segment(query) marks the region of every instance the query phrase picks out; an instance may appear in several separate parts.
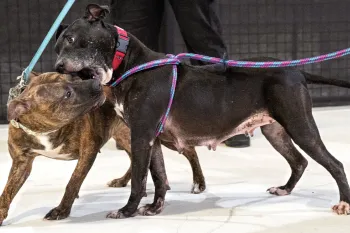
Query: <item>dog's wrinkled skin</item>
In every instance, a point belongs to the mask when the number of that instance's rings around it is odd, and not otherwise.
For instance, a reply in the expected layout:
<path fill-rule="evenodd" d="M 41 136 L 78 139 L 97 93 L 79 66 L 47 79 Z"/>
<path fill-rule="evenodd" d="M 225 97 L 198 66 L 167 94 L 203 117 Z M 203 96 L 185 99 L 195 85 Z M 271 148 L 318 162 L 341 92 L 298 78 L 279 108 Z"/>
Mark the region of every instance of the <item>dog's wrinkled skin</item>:
<path fill-rule="evenodd" d="M 171 144 L 180 152 L 198 145 L 206 145 L 214 150 L 217 144 L 237 134 L 252 133 L 256 127 L 261 127 L 263 133 L 272 146 L 287 160 L 292 170 L 292 174 L 286 185 L 269 189 L 271 193 L 278 195 L 290 194 L 307 166 L 307 161 L 293 144 L 292 140 L 313 159 L 327 169 L 338 184 L 340 196 L 340 204 L 334 206 L 333 210 L 338 214 L 345 214 L 349 213 L 350 189 L 342 164 L 329 153 L 322 141 L 312 114 L 312 103 L 307 87 L 307 83 L 322 83 L 350 87 L 347 82 L 315 76 L 290 68 L 259 69 L 227 68 L 225 72 L 211 72 L 204 68 L 181 64 L 178 68 L 178 82 L 173 104 L 163 132 L 157 139 L 155 135 L 158 124 L 167 107 L 171 82 L 171 66 L 165 66 L 134 74 L 112 90 L 117 99 L 116 106 L 123 106 L 118 108 L 131 131 L 132 165 L 131 195 L 126 206 L 107 215 L 112 218 L 121 218 L 133 216 L 137 213 L 137 209 L 145 189 L 148 167 L 157 166 L 156 173 L 151 173 L 155 186 L 155 195 L 153 204 L 139 208 L 139 215 L 157 215 L 163 208 L 166 189 L 164 169 L 159 169 L 164 166 L 159 141 Z M 91 77 L 99 78 L 104 83 L 112 77 L 103 78 L 95 76 L 99 69 L 109 70 L 118 38 L 112 25 L 105 24 L 102 20 L 107 11 L 94 3 L 87 7 L 87 15 L 77 20 L 62 32 L 56 44 L 56 50 L 59 55 L 56 67 L 59 72 L 70 72 L 71 63 L 67 60 L 63 65 L 61 60 L 70 59 L 79 64 L 80 70 L 73 70 L 77 72 L 90 69 Z M 129 48 L 121 66 L 112 73 L 114 77 L 118 77 L 127 70 L 143 63 L 165 57 L 164 54 L 153 52 L 133 36 L 129 34 L 130 38 Z M 98 67 L 89 67 L 84 65 L 85 58 L 97 54 L 94 64 L 102 64 Z M 98 39 L 91 41 L 91 47 L 83 47 L 78 41 L 93 37 Z M 85 56 L 78 56 L 71 50 L 79 50 Z M 75 39 L 72 43 L 65 39 L 67 35 Z M 97 52 L 92 48 L 102 48 Z M 112 45 L 113 49 L 105 50 Z M 87 35 L 88 31 L 94 35 Z"/>

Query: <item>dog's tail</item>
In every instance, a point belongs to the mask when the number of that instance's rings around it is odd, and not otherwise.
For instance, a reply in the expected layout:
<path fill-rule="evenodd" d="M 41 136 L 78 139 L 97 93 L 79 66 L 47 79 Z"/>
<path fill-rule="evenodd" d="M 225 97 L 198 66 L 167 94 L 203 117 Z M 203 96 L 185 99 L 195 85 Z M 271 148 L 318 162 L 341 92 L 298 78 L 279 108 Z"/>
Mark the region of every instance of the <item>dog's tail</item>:
<path fill-rule="evenodd" d="M 347 88 L 350 88 L 350 82 L 345 80 L 336 79 L 332 78 L 328 78 L 318 75 L 311 74 L 306 72 L 302 71 L 308 84 L 323 84 L 335 86 Z"/>

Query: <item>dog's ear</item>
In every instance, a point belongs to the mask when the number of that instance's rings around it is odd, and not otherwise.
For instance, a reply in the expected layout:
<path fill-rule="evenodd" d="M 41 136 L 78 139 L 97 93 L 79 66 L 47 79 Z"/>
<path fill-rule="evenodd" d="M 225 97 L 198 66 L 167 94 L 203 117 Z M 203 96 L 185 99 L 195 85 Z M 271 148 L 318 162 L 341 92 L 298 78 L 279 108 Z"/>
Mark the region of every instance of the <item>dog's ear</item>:
<path fill-rule="evenodd" d="M 41 73 L 35 71 L 31 71 L 30 75 L 29 76 L 30 78 L 41 75 Z"/>
<path fill-rule="evenodd" d="M 62 33 L 68 26 L 69 25 L 64 24 L 60 24 L 56 32 L 55 36 L 56 42 L 57 40 Z"/>
<path fill-rule="evenodd" d="M 41 74 L 41 73 L 33 71 L 31 71 L 29 75 L 29 76 L 28 80 L 32 81 L 34 77 L 40 76 Z"/>
<path fill-rule="evenodd" d="M 29 111 L 29 110 L 31 106 L 30 101 L 26 100 L 15 100 L 17 99 L 10 101 L 8 108 L 8 120 L 10 121 L 14 119 L 17 119 L 22 115 Z"/>
<path fill-rule="evenodd" d="M 92 22 L 104 19 L 109 12 L 109 7 L 105 5 L 101 6 L 97 4 L 89 4 L 86 8 L 86 10 L 84 18 L 85 18 L 90 22 Z"/>

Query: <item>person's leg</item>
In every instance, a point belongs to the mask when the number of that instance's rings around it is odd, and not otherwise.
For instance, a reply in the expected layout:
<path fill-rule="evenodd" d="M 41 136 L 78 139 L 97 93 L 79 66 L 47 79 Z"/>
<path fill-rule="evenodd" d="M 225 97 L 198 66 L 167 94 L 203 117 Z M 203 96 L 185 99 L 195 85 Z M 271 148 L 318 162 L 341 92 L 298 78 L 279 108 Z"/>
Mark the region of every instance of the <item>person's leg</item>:
<path fill-rule="evenodd" d="M 223 57 L 224 53 L 227 53 L 227 49 L 222 38 L 222 29 L 218 18 L 212 7 L 213 0 L 169 0 L 173 10 L 188 51 L 194 53 L 217 57 Z M 250 146 L 250 138 L 244 135 L 237 135 L 225 141 L 225 145 L 232 147 L 246 147 Z M 197 62 L 191 62 L 194 64 L 202 64 Z"/>
<path fill-rule="evenodd" d="M 158 50 L 158 45 L 160 28 L 164 10 L 164 0 L 110 0 L 111 15 L 111 19 L 112 23 L 117 25 L 121 27 L 135 36 L 148 47 L 156 51 Z"/>
<path fill-rule="evenodd" d="M 159 35 L 161 24 L 162 19 L 164 11 L 164 0 L 110 0 L 110 11 L 111 9 L 110 19 L 111 23 L 121 27 L 138 38 L 140 41 L 153 50 L 158 51 Z M 116 142 L 117 149 L 123 149 Z"/>
<path fill-rule="evenodd" d="M 173 10 L 188 51 L 194 53 L 203 54 L 216 57 L 222 57 L 227 50 L 221 35 L 222 32 L 219 20 L 212 8 L 211 0 L 169 0 L 171 6 Z"/>

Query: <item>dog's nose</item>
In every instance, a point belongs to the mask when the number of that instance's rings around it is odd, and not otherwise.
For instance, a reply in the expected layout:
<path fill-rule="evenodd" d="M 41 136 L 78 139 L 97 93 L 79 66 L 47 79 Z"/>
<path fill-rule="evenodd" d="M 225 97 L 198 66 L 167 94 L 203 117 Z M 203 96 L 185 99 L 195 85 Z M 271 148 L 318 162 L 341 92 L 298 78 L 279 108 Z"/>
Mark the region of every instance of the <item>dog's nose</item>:
<path fill-rule="evenodd" d="M 61 61 L 57 61 L 55 65 L 55 70 L 60 73 L 63 73 L 65 70 L 65 65 L 63 60 L 59 60 Z"/>
<path fill-rule="evenodd" d="M 98 92 L 101 91 L 102 87 L 102 86 L 99 80 L 93 79 L 92 84 L 92 88 L 94 92 Z"/>

